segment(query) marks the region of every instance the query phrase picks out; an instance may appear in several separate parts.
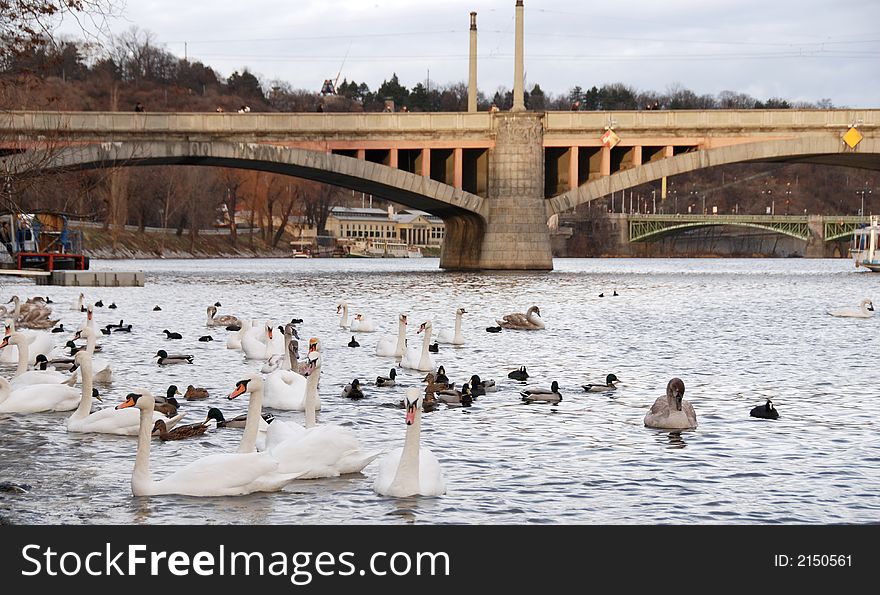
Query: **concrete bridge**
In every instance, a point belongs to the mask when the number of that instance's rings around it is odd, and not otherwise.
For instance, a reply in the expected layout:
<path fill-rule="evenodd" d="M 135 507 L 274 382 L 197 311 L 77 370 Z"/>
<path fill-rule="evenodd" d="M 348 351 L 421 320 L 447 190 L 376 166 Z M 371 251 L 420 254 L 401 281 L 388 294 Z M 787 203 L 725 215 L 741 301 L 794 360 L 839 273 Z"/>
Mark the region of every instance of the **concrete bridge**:
<path fill-rule="evenodd" d="M 723 164 L 752 162 L 809 163 L 852 166 L 880 170 L 880 110 L 690 110 L 686 111 L 439 113 L 246 113 L 7 112 L 0 114 L 0 145 L 12 173 L 33 163 L 49 169 L 170 164 L 222 166 L 274 172 L 328 183 L 374 195 L 440 216 L 447 226 L 440 267 L 450 269 L 552 269 L 548 219 L 597 198 L 658 179 Z"/>

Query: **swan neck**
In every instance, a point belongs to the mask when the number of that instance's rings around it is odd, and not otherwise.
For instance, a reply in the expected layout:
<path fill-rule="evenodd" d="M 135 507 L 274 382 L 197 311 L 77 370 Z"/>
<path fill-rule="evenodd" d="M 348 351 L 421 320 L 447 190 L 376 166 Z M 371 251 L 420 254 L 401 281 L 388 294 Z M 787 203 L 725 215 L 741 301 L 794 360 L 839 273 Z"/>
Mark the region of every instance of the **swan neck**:
<path fill-rule="evenodd" d="M 406 342 L 406 324 L 401 320 L 399 323 L 398 339 L 396 348 L 395 355 L 402 356 L 405 350 Z"/>
<path fill-rule="evenodd" d="M 82 390 L 80 402 L 76 411 L 71 415 L 71 419 L 82 419 L 89 416 L 91 408 L 93 385 L 93 369 L 91 359 L 87 358 L 81 367 L 82 381 L 81 386 Z"/>
<path fill-rule="evenodd" d="M 289 350 L 292 338 L 291 334 L 285 331 L 284 336 L 284 361 L 283 366 L 285 370 L 292 370 L 292 363 Z"/>
<path fill-rule="evenodd" d="M 90 355 L 94 355 L 96 344 L 96 338 L 94 332 L 89 332 L 87 338 L 86 350 Z"/>
<path fill-rule="evenodd" d="M 462 313 L 457 313 L 455 323 L 455 330 L 454 335 L 456 339 L 461 337 Z"/>
<path fill-rule="evenodd" d="M 29 352 L 28 354 L 28 342 L 26 339 L 16 344 L 18 348 L 18 357 L 17 368 L 14 376 L 19 376 L 27 370 Z"/>
<path fill-rule="evenodd" d="M 396 474 L 391 486 L 397 491 L 407 494 L 414 494 L 419 493 L 420 434 L 421 418 L 421 402 L 417 407 L 412 425 L 407 426 L 405 442 Z"/>
<path fill-rule="evenodd" d="M 310 373 L 307 381 L 305 401 L 305 427 L 310 428 L 316 426 L 316 419 L 317 397 L 318 393 L 317 388 L 320 372 L 320 367 Z"/>
<path fill-rule="evenodd" d="M 251 453 L 256 451 L 256 441 L 260 423 L 263 394 L 262 387 L 251 389 L 249 400 L 245 427 L 239 449 L 239 453 Z"/>
<path fill-rule="evenodd" d="M 140 410 L 139 428 L 137 450 L 135 464 L 132 476 L 132 490 L 135 495 L 139 495 L 144 493 L 142 487 L 151 483 L 149 464 L 150 452 L 151 434 L 153 422 L 153 408 Z"/>

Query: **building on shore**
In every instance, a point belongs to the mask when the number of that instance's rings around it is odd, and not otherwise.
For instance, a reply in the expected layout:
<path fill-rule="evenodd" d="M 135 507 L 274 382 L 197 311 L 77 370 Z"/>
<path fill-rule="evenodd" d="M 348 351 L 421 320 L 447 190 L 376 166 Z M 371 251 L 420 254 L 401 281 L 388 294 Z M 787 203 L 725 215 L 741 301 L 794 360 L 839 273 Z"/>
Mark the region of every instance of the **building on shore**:
<path fill-rule="evenodd" d="M 445 230 L 443 220 L 423 211 L 408 208 L 395 213 L 393 205 L 386 210 L 374 208 L 333 207 L 326 223 L 326 231 L 341 244 L 365 242 L 376 244 L 392 243 L 401 243 L 414 247 L 439 249 L 442 244 Z"/>

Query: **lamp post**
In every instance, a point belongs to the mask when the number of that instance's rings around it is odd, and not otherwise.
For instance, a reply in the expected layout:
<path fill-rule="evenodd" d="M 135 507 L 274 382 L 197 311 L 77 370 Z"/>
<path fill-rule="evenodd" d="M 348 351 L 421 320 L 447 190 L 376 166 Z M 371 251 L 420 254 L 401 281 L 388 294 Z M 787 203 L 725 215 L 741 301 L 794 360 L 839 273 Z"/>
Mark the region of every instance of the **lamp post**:
<path fill-rule="evenodd" d="M 872 194 L 872 189 L 869 190 L 867 180 L 863 189 L 855 191 L 855 194 L 861 195 L 861 207 L 859 213 L 860 216 L 864 216 L 865 211 L 864 210 L 864 205 L 865 195 L 868 194 L 868 195 Z"/>
<path fill-rule="evenodd" d="M 785 205 L 785 214 L 788 215 L 789 213 L 789 208 L 791 201 L 791 196 L 792 192 L 791 188 L 791 184 L 789 181 L 786 185 L 786 190 L 783 192 L 786 196 Z"/>
<path fill-rule="evenodd" d="M 762 195 L 765 195 L 767 198 L 771 200 L 770 214 L 775 216 L 775 201 L 772 200 L 772 190 L 768 188 L 762 191 Z"/>

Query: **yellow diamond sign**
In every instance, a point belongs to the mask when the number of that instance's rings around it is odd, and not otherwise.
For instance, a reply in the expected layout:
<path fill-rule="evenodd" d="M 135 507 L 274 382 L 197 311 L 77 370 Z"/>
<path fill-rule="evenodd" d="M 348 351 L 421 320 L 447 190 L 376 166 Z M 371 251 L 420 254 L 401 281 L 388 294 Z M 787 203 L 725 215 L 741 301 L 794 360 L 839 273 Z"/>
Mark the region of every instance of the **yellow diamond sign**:
<path fill-rule="evenodd" d="M 842 137 L 844 142 L 851 148 L 855 148 L 863 138 L 863 136 L 855 127 L 851 127 Z"/>

